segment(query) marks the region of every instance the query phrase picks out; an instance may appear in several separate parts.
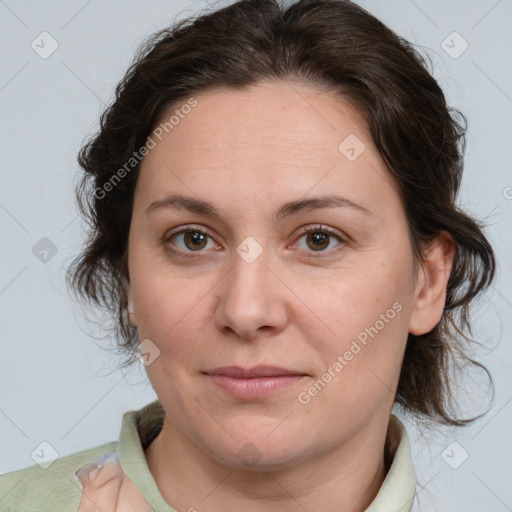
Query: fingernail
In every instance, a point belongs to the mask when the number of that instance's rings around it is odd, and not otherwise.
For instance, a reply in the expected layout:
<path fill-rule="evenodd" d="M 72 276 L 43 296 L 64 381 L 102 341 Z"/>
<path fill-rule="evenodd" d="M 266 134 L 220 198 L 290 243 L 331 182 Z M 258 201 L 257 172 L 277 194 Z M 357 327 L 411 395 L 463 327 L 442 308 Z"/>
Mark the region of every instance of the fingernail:
<path fill-rule="evenodd" d="M 97 477 L 98 476 L 100 471 L 103 467 L 103 465 L 101 464 L 97 464 L 95 468 L 90 471 L 89 476 L 90 481 L 94 481 Z"/>
<path fill-rule="evenodd" d="M 113 463 L 118 463 L 119 461 L 116 451 L 109 453 L 105 454 L 100 457 L 93 462 L 85 465 L 77 471 L 76 470 L 75 475 L 80 481 L 87 475 L 92 482 L 98 476 L 99 472 L 105 465 Z"/>
<path fill-rule="evenodd" d="M 80 480 L 83 479 L 84 476 L 90 469 L 94 464 L 88 463 L 80 468 L 75 472 L 75 476 Z"/>

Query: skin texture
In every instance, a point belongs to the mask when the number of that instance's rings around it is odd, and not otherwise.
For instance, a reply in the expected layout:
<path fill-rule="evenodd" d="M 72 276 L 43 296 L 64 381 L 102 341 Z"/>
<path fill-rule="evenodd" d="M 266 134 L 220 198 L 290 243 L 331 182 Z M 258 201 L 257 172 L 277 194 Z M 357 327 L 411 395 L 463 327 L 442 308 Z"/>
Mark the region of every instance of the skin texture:
<path fill-rule="evenodd" d="M 264 83 L 245 91 L 212 89 L 196 95 L 197 105 L 145 156 L 135 194 L 129 241 L 129 304 L 131 325 L 137 326 L 140 340 L 150 339 L 160 352 L 146 371 L 166 414 L 162 431 L 145 452 L 149 467 L 164 498 L 178 510 L 219 511 L 241 509 L 252 511 L 341 510 L 352 512 L 364 510 L 375 497 L 385 476 L 384 443 L 408 333 L 420 334 L 430 331 L 441 318 L 454 248 L 448 236 L 440 236 L 432 245 L 422 266 L 415 270 L 407 222 L 394 182 L 369 135 L 362 117 L 346 102 L 304 84 L 281 81 Z M 247 400 L 232 397 L 216 385 L 204 372 L 220 366 L 274 365 L 307 374 L 297 383 L 266 398 Z M 306 405 L 297 400 L 348 350 L 361 331 L 375 324 L 396 303 L 401 309 Z M 341 195 L 371 210 L 369 215 L 349 206 L 300 211 L 279 221 L 272 217 L 283 203 L 330 194 Z M 164 207 L 145 213 L 151 203 L 172 194 L 181 194 L 211 202 L 224 213 L 221 218 Z M 352 162 L 337 147 L 351 133 L 364 143 L 366 149 Z M 173 229 L 191 225 L 210 235 L 197 249 L 182 233 L 169 238 Z M 263 252 L 249 264 L 236 250 L 247 237 L 254 237 Z M 299 230 L 320 225 L 336 231 L 322 243 Z M 246 445 L 258 462 L 248 467 L 238 452 Z"/>

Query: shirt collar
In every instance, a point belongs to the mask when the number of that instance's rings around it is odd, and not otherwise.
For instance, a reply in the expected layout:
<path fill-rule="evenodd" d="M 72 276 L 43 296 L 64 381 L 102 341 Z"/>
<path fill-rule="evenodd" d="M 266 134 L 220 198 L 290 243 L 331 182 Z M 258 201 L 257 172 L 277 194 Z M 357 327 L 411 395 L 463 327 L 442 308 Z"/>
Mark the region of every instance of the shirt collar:
<path fill-rule="evenodd" d="M 161 403 L 157 400 L 136 411 L 126 412 L 123 417 L 120 439 L 117 450 L 120 463 L 124 471 L 135 484 L 153 509 L 162 512 L 177 512 L 164 499 L 159 491 L 147 465 L 144 450 L 156 436 L 162 427 L 164 414 Z M 375 498 L 365 512 L 410 512 L 415 494 L 416 477 L 411 457 L 411 449 L 407 431 L 399 418 L 391 413 L 389 421 L 386 439 L 386 449 L 392 461 L 384 481 Z"/>
<path fill-rule="evenodd" d="M 405 427 L 398 417 L 391 414 L 388 426 L 388 430 L 386 440 L 386 447 L 390 452 L 391 457 L 393 457 L 390 467 L 378 493 L 370 505 L 365 512 L 409 512 L 412 506 L 415 494 L 416 478 L 414 467 L 412 463 L 410 441 Z"/>

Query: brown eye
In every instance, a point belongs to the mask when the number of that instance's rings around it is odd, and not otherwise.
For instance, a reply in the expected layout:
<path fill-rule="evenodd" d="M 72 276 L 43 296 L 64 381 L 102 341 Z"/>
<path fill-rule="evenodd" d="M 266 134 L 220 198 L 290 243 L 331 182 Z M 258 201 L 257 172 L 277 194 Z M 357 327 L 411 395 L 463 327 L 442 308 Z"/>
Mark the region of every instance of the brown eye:
<path fill-rule="evenodd" d="M 312 252 L 329 253 L 335 250 L 336 246 L 343 245 L 345 244 L 344 239 L 339 235 L 329 228 L 321 226 L 317 226 L 303 231 L 302 236 L 298 239 L 300 240 L 304 239 L 305 243 L 302 244 L 298 243 L 299 248 L 307 252 Z"/>
<path fill-rule="evenodd" d="M 207 241 L 208 236 L 200 232 L 196 231 L 188 231 L 184 233 L 184 243 L 186 247 L 192 250 L 199 250 L 204 249 Z"/>
<path fill-rule="evenodd" d="M 316 251 L 317 250 L 322 250 L 328 247 L 329 243 L 329 239 L 331 235 L 325 233 L 319 232 L 309 232 L 306 236 L 306 242 L 311 249 Z"/>
<path fill-rule="evenodd" d="M 188 253 L 195 252 L 200 252 L 217 247 L 215 243 L 208 234 L 201 230 L 196 229 L 190 228 L 185 228 L 173 233 L 166 238 L 166 243 L 171 245 L 174 252 Z"/>

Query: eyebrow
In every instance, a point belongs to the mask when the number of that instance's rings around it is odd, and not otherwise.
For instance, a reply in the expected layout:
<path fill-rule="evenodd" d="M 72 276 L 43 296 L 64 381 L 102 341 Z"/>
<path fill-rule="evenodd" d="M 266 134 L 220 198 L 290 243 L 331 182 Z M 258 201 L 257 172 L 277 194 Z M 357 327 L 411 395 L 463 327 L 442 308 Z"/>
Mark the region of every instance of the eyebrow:
<path fill-rule="evenodd" d="M 297 213 L 301 211 L 309 211 L 317 209 L 332 207 L 346 207 L 354 209 L 366 215 L 373 215 L 373 212 L 366 207 L 345 197 L 337 195 L 327 195 L 319 197 L 313 197 L 285 203 L 280 207 L 274 215 L 276 220 L 281 220 L 286 217 Z M 221 218 L 227 216 L 223 210 L 203 200 L 179 194 L 174 194 L 152 202 L 145 211 L 143 215 L 147 215 L 158 209 L 163 208 L 186 210 L 201 215 Z"/>

